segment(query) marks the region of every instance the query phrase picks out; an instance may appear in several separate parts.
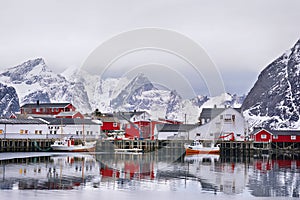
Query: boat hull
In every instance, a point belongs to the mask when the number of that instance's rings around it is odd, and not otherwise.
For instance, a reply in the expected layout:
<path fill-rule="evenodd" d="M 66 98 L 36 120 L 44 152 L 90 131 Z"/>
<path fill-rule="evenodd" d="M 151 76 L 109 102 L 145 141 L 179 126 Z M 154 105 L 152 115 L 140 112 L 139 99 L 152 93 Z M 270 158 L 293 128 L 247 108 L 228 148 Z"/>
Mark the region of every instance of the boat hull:
<path fill-rule="evenodd" d="M 196 149 L 191 149 L 187 148 L 185 152 L 186 152 L 186 155 L 202 154 L 219 154 L 220 152 L 220 150 L 219 149 L 213 150 L 214 149 L 210 150 L 208 150 L 202 149 L 204 150 Z"/>
<path fill-rule="evenodd" d="M 51 147 L 53 151 L 70 152 L 95 152 L 96 146 L 96 142 L 94 142 L 88 145 L 69 145 L 71 146 L 63 145 L 51 145 Z"/>
<path fill-rule="evenodd" d="M 66 147 L 56 147 L 58 146 L 54 147 L 56 146 L 52 147 L 53 152 L 54 151 L 67 152 L 94 152 L 96 148 L 94 147 L 96 146 L 92 147 L 74 147 L 70 148 Z"/>

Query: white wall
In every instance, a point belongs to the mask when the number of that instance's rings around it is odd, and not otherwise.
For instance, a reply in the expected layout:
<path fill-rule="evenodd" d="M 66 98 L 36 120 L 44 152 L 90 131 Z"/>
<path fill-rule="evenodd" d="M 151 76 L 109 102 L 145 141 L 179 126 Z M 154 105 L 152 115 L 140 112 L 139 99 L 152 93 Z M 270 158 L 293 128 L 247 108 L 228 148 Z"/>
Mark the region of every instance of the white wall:
<path fill-rule="evenodd" d="M 244 119 L 242 115 L 234 109 L 230 108 L 228 108 L 223 112 L 219 115 L 210 121 L 210 122 L 189 131 L 189 139 L 211 140 L 218 139 L 220 135 L 225 135 L 232 132 L 234 133 L 235 139 L 237 141 L 244 141 L 245 135 L 245 128 L 246 128 L 245 124 L 246 124 Z M 225 121 L 225 117 L 228 115 L 235 115 L 235 119 L 233 123 L 232 119 L 231 121 Z M 197 134 L 201 134 L 198 137 Z M 219 116 L 222 115 L 222 118 Z"/>
<path fill-rule="evenodd" d="M 48 132 L 48 128 L 47 124 L 5 124 L 0 124 L 0 130 L 2 130 L 2 134 L 0 134 L 0 138 L 15 138 L 20 139 L 25 138 L 23 139 L 30 138 L 34 138 L 39 139 L 46 138 L 46 136 Z M 38 132 L 38 134 L 35 134 L 35 131 L 42 131 L 40 132 L 42 133 Z M 23 130 L 23 133 L 21 133 L 21 130 Z M 6 129 L 6 133 L 5 135 L 5 131 Z"/>
<path fill-rule="evenodd" d="M 28 139 L 26 138 L 35 139 L 58 138 L 71 136 L 71 134 L 75 138 L 83 138 L 83 135 L 79 132 L 78 132 L 78 136 L 76 135 L 76 131 L 82 131 L 83 131 L 83 126 L 78 124 L 72 125 L 67 125 L 62 127 L 62 133 L 61 130 L 61 126 L 56 125 L 56 126 L 49 125 L 49 129 L 47 124 L 6 124 L 6 128 L 4 124 L 0 124 L 0 130 L 2 130 L 2 134 L 0 134 L 0 138 L 19 139 Z M 100 135 L 100 125 L 94 124 L 96 125 L 84 125 L 84 134 L 85 138 L 98 138 Z M 35 132 L 36 131 L 42 131 L 41 134 L 38 132 L 36 135 Z M 56 130 L 56 134 L 54 134 L 54 130 Z M 21 130 L 23 130 L 23 134 L 22 135 Z M 27 133 L 25 133 L 25 130 L 27 130 Z M 50 134 L 50 131 L 52 131 L 52 134 Z M 6 135 L 5 132 L 5 128 L 6 130 Z M 50 129 L 50 127 L 52 127 L 52 129 Z"/>
<path fill-rule="evenodd" d="M 65 125 L 61 126 L 57 125 L 50 125 L 49 128 L 49 138 L 54 137 L 55 139 L 55 135 L 59 135 L 59 137 L 66 136 L 71 136 L 71 135 L 75 138 L 82 138 L 83 140 L 83 136 L 86 138 L 98 138 L 100 135 L 100 124 L 85 124 L 84 126 L 81 124 L 76 124 L 72 125 Z M 53 133 L 56 131 L 56 134 Z M 84 130 L 84 134 L 83 132 Z"/>

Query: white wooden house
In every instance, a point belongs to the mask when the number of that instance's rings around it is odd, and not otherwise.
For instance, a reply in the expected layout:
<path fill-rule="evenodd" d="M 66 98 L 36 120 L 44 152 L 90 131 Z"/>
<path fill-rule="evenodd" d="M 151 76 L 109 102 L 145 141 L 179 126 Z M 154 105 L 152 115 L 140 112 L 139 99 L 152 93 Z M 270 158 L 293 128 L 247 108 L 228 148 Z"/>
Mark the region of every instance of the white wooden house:
<path fill-rule="evenodd" d="M 230 108 L 210 108 L 202 111 L 201 116 L 200 114 L 200 119 L 204 124 L 189 131 L 189 139 L 210 140 L 227 140 L 244 141 L 246 136 L 246 123 L 244 118 L 240 112 L 240 109 Z"/>
<path fill-rule="evenodd" d="M 6 138 L 7 139 L 22 139 L 33 138 L 38 139 L 47 138 L 48 130 L 48 125 L 46 121 L 39 119 L 0 119 L 0 138 L 2 139 Z"/>
<path fill-rule="evenodd" d="M 75 138 L 84 139 L 82 138 L 88 139 L 88 138 L 92 139 L 97 138 L 100 136 L 101 132 L 101 128 L 102 122 L 99 120 L 84 119 L 76 118 L 43 118 L 48 124 L 49 133 L 48 138 L 52 138 L 65 137 L 73 136 Z"/>

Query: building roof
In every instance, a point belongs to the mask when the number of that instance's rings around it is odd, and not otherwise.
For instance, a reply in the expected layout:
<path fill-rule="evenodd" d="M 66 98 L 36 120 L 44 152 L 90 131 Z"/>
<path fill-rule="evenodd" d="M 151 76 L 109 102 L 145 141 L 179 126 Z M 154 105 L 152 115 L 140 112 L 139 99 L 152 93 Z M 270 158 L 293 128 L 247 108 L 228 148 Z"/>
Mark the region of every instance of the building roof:
<path fill-rule="evenodd" d="M 33 108 L 40 107 L 55 108 L 64 108 L 70 104 L 72 103 L 29 103 L 28 104 L 24 104 L 24 105 L 20 107 L 22 108 Z"/>
<path fill-rule="evenodd" d="M 104 116 L 99 118 L 102 122 L 120 122 L 118 118 L 116 117 L 107 116 Z"/>
<path fill-rule="evenodd" d="M 55 116 L 62 116 L 60 117 L 69 116 L 73 116 L 78 113 L 82 114 L 80 112 L 76 111 L 71 111 L 69 112 L 61 112 L 57 115 Z"/>
<path fill-rule="evenodd" d="M 271 130 L 268 132 L 270 132 L 274 135 L 300 135 L 300 130 Z"/>
<path fill-rule="evenodd" d="M 145 113 L 150 114 L 146 111 L 131 111 L 129 112 L 120 112 L 114 113 L 115 118 L 116 117 L 120 120 L 125 120 L 129 121 L 134 115 L 139 116 Z"/>
<path fill-rule="evenodd" d="M 204 118 L 205 119 L 212 119 L 219 115 L 227 109 L 229 108 L 203 108 L 201 113 L 200 115 L 200 119 Z M 231 108 L 233 109 L 240 113 L 241 113 L 241 108 Z"/>
<path fill-rule="evenodd" d="M 73 125 L 77 124 L 84 125 L 97 125 L 99 124 L 90 119 L 71 118 L 41 118 L 44 120 L 50 123 L 48 124 L 51 125 Z"/>
<path fill-rule="evenodd" d="M 251 133 L 255 135 L 256 134 L 263 130 L 267 131 L 268 132 L 273 135 L 300 135 L 300 130 L 272 130 L 264 128 L 254 128 L 253 132 Z"/>
<path fill-rule="evenodd" d="M 42 120 L 38 119 L 0 119 L 0 124 L 46 124 L 46 122 Z"/>
<path fill-rule="evenodd" d="M 186 132 L 194 128 L 198 127 L 198 125 L 192 124 L 157 124 L 156 126 L 158 131 L 161 132 Z"/>

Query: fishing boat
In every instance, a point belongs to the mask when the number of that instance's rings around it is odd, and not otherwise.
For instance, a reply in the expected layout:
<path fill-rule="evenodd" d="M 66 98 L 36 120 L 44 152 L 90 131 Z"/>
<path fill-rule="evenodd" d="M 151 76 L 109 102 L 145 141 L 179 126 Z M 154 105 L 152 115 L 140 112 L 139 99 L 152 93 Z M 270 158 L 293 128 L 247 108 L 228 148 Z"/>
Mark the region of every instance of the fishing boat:
<path fill-rule="evenodd" d="M 186 155 L 199 154 L 218 154 L 220 153 L 220 149 L 219 145 L 216 145 L 212 142 L 205 145 L 204 146 L 202 142 L 195 140 L 190 144 L 186 144 L 184 145 L 185 149 Z"/>
<path fill-rule="evenodd" d="M 60 140 L 56 140 L 51 146 L 52 150 L 55 151 L 60 151 L 77 152 L 94 152 L 96 147 L 96 141 L 90 142 L 83 141 L 82 144 L 75 144 L 75 141 L 73 137 L 68 137 L 70 138 L 65 138 Z"/>

